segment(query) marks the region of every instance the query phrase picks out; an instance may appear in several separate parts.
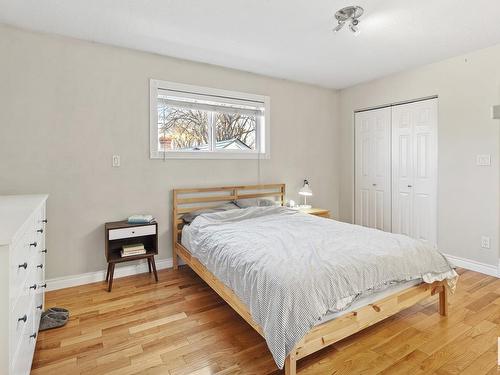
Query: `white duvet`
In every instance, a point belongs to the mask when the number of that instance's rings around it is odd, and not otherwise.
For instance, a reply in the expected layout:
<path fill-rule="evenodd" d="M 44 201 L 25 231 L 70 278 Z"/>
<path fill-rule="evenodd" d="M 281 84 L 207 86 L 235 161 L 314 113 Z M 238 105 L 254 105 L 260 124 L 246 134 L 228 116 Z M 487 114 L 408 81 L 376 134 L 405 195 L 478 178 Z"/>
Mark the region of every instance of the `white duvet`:
<path fill-rule="evenodd" d="M 436 249 L 409 237 L 317 217 L 281 207 L 254 207 L 245 209 L 200 215 L 188 226 L 183 229 L 182 244 L 221 281 L 232 290 L 247 306 L 255 322 L 262 327 L 268 346 L 279 368 L 283 367 L 285 358 L 300 339 L 327 313 L 341 311 L 363 296 L 387 288 L 396 283 L 419 279 L 429 283 L 447 279 L 453 290 L 457 276 L 446 260 Z"/>

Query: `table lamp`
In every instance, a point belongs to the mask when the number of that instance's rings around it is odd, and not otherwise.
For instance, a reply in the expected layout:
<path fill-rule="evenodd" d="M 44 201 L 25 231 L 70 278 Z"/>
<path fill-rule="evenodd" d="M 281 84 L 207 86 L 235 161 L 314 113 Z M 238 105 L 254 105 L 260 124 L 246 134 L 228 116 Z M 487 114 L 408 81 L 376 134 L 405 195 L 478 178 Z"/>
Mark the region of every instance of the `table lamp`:
<path fill-rule="evenodd" d="M 304 204 L 299 207 L 302 208 L 306 209 L 311 208 L 311 205 L 307 205 L 307 197 L 313 195 L 313 193 L 309 186 L 308 180 L 306 179 L 305 178 L 303 186 L 299 191 L 299 195 L 305 196 L 304 197 Z"/>

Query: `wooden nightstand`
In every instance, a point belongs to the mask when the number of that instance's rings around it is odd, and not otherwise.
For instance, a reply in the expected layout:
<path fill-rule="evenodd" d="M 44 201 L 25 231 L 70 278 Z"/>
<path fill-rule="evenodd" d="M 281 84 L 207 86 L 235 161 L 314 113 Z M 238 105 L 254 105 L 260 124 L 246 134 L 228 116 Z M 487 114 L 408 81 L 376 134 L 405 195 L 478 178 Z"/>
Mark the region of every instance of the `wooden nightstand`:
<path fill-rule="evenodd" d="M 309 209 L 302 209 L 299 211 L 309 214 L 314 215 L 320 217 L 326 218 L 330 218 L 330 211 L 326 209 L 316 208 L 311 208 Z"/>
<path fill-rule="evenodd" d="M 158 279 L 154 257 L 158 252 L 158 224 L 154 222 L 146 224 L 130 224 L 126 221 L 111 222 L 105 223 L 105 253 L 108 264 L 106 279 L 108 283 L 108 292 L 110 292 L 112 287 L 115 264 L 118 263 L 143 259 L 147 259 L 148 263 L 149 272 L 153 271 L 157 283 Z M 121 255 L 122 245 L 135 244 L 141 242 L 146 250 L 145 254 L 123 257 Z"/>

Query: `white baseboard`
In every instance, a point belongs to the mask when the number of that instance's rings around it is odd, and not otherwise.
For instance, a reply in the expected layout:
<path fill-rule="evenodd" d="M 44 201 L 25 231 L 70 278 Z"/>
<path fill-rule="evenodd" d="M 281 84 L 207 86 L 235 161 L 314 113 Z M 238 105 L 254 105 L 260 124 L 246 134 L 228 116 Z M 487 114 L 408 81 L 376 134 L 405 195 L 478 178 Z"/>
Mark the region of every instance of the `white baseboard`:
<path fill-rule="evenodd" d="M 500 278 L 500 262 L 498 267 L 492 265 L 479 262 L 464 258 L 453 256 L 448 254 L 444 254 L 449 261 L 452 265 L 470 270 L 492 276 Z"/>
<path fill-rule="evenodd" d="M 106 276 L 106 270 L 101 270 L 103 271 L 90 272 L 82 274 L 55 278 L 47 280 L 47 291 L 56 290 L 75 286 L 104 281 Z M 148 267 L 146 261 L 142 261 L 144 262 L 132 265 L 116 266 L 114 273 L 114 278 L 118 278 L 148 272 Z M 157 270 L 169 268 L 173 267 L 172 258 L 166 258 L 168 259 L 155 260 Z"/>

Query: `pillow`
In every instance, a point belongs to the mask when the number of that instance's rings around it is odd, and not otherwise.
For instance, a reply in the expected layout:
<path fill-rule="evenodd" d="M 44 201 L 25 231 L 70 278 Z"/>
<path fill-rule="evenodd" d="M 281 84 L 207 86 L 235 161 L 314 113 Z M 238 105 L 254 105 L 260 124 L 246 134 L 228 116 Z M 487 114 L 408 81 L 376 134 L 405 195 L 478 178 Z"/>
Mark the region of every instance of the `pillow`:
<path fill-rule="evenodd" d="M 246 199 L 241 199 L 237 200 L 234 202 L 239 208 L 258 207 L 271 206 L 275 206 L 278 204 L 275 200 L 268 198 L 248 198 Z"/>
<path fill-rule="evenodd" d="M 234 209 L 238 209 L 241 208 L 236 205 L 236 204 L 232 202 L 228 202 L 219 206 L 203 209 L 184 214 L 182 217 L 182 219 L 185 224 L 189 224 L 198 216 L 202 214 L 208 213 L 212 213 L 217 212 L 226 211 Z"/>

